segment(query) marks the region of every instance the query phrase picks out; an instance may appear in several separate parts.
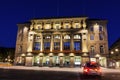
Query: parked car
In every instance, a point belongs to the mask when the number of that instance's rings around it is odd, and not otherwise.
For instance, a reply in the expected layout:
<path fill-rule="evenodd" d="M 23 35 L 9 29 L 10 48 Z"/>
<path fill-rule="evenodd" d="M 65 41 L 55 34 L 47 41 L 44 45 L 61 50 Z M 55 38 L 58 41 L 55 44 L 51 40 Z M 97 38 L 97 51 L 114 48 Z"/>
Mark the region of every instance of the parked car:
<path fill-rule="evenodd" d="M 86 62 L 84 66 L 83 67 L 83 74 L 86 75 L 97 75 L 101 76 L 101 69 L 99 64 L 95 62 Z"/>

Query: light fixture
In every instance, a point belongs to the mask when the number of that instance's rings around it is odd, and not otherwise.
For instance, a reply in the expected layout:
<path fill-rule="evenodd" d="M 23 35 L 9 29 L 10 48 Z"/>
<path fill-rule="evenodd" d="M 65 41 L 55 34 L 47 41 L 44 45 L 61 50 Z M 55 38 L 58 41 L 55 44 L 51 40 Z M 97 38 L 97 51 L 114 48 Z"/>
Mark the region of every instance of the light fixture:
<path fill-rule="evenodd" d="M 111 50 L 111 54 L 114 54 L 113 50 L 112 52 Z"/>
<path fill-rule="evenodd" d="M 120 50 L 116 49 L 114 50 L 117 52 Z"/>

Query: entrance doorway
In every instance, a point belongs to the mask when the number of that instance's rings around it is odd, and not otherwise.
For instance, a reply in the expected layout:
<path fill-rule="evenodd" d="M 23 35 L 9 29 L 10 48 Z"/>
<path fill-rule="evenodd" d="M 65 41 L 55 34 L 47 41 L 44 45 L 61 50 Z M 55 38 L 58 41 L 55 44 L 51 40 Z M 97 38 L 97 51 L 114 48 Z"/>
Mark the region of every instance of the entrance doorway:
<path fill-rule="evenodd" d="M 65 56 L 65 67 L 68 67 L 70 64 L 70 56 Z"/>

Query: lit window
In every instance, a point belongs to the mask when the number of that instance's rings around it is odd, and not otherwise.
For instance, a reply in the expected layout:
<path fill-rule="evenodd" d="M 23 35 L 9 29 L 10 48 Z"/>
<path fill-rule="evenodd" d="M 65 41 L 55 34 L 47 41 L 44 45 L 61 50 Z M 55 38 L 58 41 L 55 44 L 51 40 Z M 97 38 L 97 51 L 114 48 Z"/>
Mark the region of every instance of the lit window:
<path fill-rule="evenodd" d="M 70 36 L 69 35 L 65 35 L 64 38 L 65 39 L 70 39 Z"/>
<path fill-rule="evenodd" d="M 24 27 L 24 32 L 25 34 L 28 30 L 28 28 L 26 27 Z"/>
<path fill-rule="evenodd" d="M 35 42 L 34 45 L 34 50 L 40 50 L 40 42 Z"/>
<path fill-rule="evenodd" d="M 80 57 L 79 56 L 75 56 L 75 62 L 80 62 Z"/>
<path fill-rule="evenodd" d="M 94 40 L 94 35 L 92 33 L 90 36 L 90 40 Z"/>
<path fill-rule="evenodd" d="M 40 36 L 38 35 L 36 35 L 35 38 L 35 40 L 40 40 Z"/>
<path fill-rule="evenodd" d="M 45 29 L 51 29 L 51 25 L 50 24 L 46 24 Z"/>
<path fill-rule="evenodd" d="M 96 53 L 93 51 L 95 51 L 94 46 L 91 46 L 91 50 L 90 48 L 91 52 L 91 54 L 92 54 Z"/>
<path fill-rule="evenodd" d="M 60 42 L 54 42 L 54 50 L 60 50 Z"/>
<path fill-rule="evenodd" d="M 46 36 L 45 39 L 50 39 L 51 37 L 50 36 Z"/>
<path fill-rule="evenodd" d="M 55 39 L 60 39 L 60 36 L 59 35 L 55 35 L 54 38 Z"/>
<path fill-rule="evenodd" d="M 101 44 L 100 49 L 100 53 L 104 53 L 104 48 Z"/>
<path fill-rule="evenodd" d="M 74 39 L 81 39 L 80 36 L 81 35 L 74 35 Z"/>

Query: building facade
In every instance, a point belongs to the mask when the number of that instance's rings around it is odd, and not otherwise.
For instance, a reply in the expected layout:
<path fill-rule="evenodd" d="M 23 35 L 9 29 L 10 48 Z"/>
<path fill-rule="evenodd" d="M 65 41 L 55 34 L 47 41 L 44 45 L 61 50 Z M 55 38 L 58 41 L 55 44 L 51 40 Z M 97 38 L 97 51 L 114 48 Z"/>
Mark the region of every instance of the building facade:
<path fill-rule="evenodd" d="M 88 19 L 88 17 L 65 17 L 63 18 L 51 18 L 45 19 L 47 18 L 41 19 L 33 19 L 29 21 L 31 22 L 20 24 L 18 24 L 18 29 L 16 45 L 15 60 L 15 64 L 23 65 L 28 66 L 35 66 L 33 65 L 40 66 L 57 66 L 64 67 L 62 66 L 70 67 L 79 66 L 83 64 L 87 61 L 95 61 L 100 63 L 102 67 L 103 66 L 106 67 L 107 65 L 107 61 L 106 57 L 108 54 L 108 47 L 107 28 L 107 22 L 106 20 Z"/>
<path fill-rule="evenodd" d="M 120 68 L 120 37 L 118 40 L 113 43 L 110 47 L 109 52 L 109 66 L 107 67 L 114 68 Z"/>

